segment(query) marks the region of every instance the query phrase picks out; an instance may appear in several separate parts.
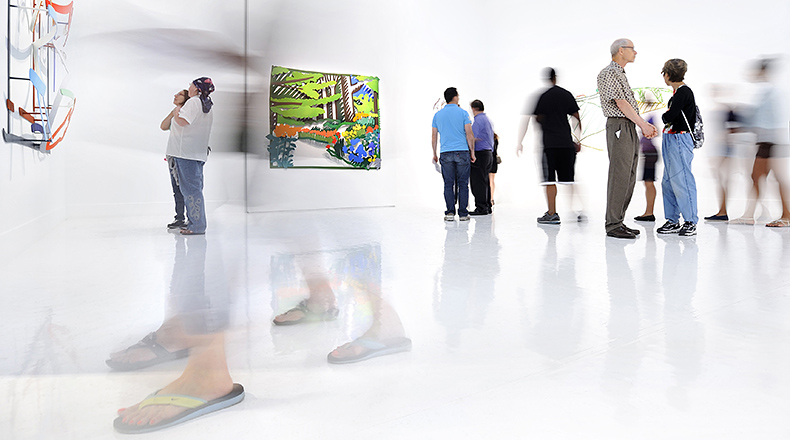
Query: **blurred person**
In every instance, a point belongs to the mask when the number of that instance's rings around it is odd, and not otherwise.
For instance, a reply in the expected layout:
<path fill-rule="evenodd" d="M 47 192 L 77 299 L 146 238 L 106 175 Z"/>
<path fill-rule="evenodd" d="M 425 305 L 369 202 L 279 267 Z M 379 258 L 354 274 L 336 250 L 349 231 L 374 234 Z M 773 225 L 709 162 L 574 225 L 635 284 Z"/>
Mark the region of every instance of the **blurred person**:
<path fill-rule="evenodd" d="M 645 189 L 646 208 L 643 214 L 633 218 L 637 221 L 650 222 L 655 222 L 654 207 L 657 193 L 655 185 L 655 172 L 659 155 L 653 139 L 649 139 L 643 135 L 640 138 L 640 146 L 643 162 L 642 175 L 642 179 Z M 648 114 L 645 120 L 649 123 L 655 125 L 654 119 L 652 114 Z M 655 103 L 655 99 L 651 95 L 647 95 L 646 101 L 649 105 Z"/>
<path fill-rule="evenodd" d="M 152 344 L 147 344 L 146 339 L 122 352 L 113 354 L 107 362 L 111 367 L 122 370 L 138 369 L 175 358 L 159 354 L 172 353 L 155 341 L 187 349 L 189 356 L 186 367 L 178 378 L 133 406 L 120 409 L 113 425 L 118 432 L 127 434 L 157 431 L 236 404 L 244 400 L 245 394 L 243 386 L 232 381 L 227 363 L 224 342 L 224 333 L 229 323 L 229 294 L 224 277 L 223 261 L 217 243 L 208 244 L 204 236 L 186 238 L 177 234 L 175 259 L 170 291 L 170 299 L 175 313 L 155 332 L 149 335 Z"/>
<path fill-rule="evenodd" d="M 639 151 L 639 139 L 636 129 L 638 125 L 646 138 L 651 139 L 658 134 L 655 126 L 645 121 L 639 114 L 637 102 L 626 77 L 624 67 L 629 63 L 634 62 L 637 52 L 632 41 L 627 39 L 618 39 L 609 47 L 613 61 L 598 74 L 597 83 L 603 114 L 607 117 L 606 128 L 607 147 L 610 160 L 607 185 L 607 202 L 605 228 L 608 237 L 628 239 L 635 239 L 640 231 L 626 227 L 623 223 L 625 213 L 630 203 L 635 185 Z"/>
<path fill-rule="evenodd" d="M 756 140 L 758 149 L 752 171 L 752 192 L 745 212 L 742 217 L 730 221 L 729 223 L 753 225 L 757 201 L 760 199 L 760 189 L 761 181 L 765 179 L 772 170 L 779 186 L 779 193 L 782 205 L 782 213 L 780 218 L 765 224 L 769 227 L 790 227 L 790 206 L 788 202 L 788 188 L 786 179 L 776 156 L 776 151 L 779 146 L 786 143 L 785 135 L 786 123 L 782 118 L 780 93 L 772 83 L 770 77 L 774 61 L 770 59 L 764 59 L 759 61 L 752 79 L 761 86 L 762 90 L 759 101 L 751 120 L 751 129 L 757 136 Z"/>
<path fill-rule="evenodd" d="M 728 221 L 727 200 L 732 158 L 736 155 L 735 148 L 736 136 L 743 131 L 743 123 L 742 116 L 737 113 L 735 106 L 722 101 L 723 86 L 714 85 L 712 91 L 714 100 L 717 101 L 719 107 L 716 112 L 719 119 L 719 125 L 723 130 L 719 142 L 719 147 L 713 158 L 713 171 L 716 177 L 718 193 L 720 200 L 719 210 L 711 216 L 703 217 L 707 221 Z"/>
<path fill-rule="evenodd" d="M 491 122 L 484 111 L 484 104 L 479 100 L 475 100 L 470 103 L 474 120 L 472 126 L 474 137 L 474 152 L 476 160 L 471 166 L 470 181 L 471 190 L 474 197 L 475 209 L 468 214 L 475 216 L 492 214 L 491 191 L 489 176 L 493 161 L 494 134 Z"/>
<path fill-rule="evenodd" d="M 498 154 L 498 148 L 499 140 L 498 135 L 494 133 L 493 159 L 489 175 L 491 202 L 492 208 L 495 203 L 494 201 L 495 181 L 495 177 L 498 170 L 498 166 L 501 162 L 501 158 Z"/>
<path fill-rule="evenodd" d="M 178 185 L 178 181 L 174 157 L 167 155 L 166 160 L 168 164 L 172 189 L 175 202 L 175 214 L 174 221 L 166 226 L 169 229 L 179 229 L 187 226 L 185 214 L 185 209 L 184 198 Z M 188 90 L 184 89 L 174 95 L 173 103 L 175 107 L 163 120 L 160 124 L 160 129 L 164 131 L 170 131 L 171 123 L 177 109 L 180 110 L 184 103 L 189 99 Z"/>
<path fill-rule="evenodd" d="M 444 196 L 446 207 L 444 221 L 454 221 L 457 202 L 459 221 L 469 221 L 468 203 L 469 193 L 469 178 L 471 166 L 476 160 L 474 148 L 474 134 L 472 130 L 472 123 L 467 112 L 458 106 L 459 98 L 456 87 L 450 87 L 445 90 L 444 95 L 447 104 L 434 115 L 432 123 L 432 139 L 433 161 L 441 164 L 441 170 L 444 182 Z M 441 136 L 441 159 L 437 152 L 437 143 Z"/>
<path fill-rule="evenodd" d="M 212 107 L 214 103 L 209 96 L 215 89 L 213 82 L 209 77 L 201 77 L 191 82 L 188 91 L 189 98 L 183 106 L 174 108 L 167 149 L 167 155 L 174 158 L 177 183 L 185 201 L 188 226 L 180 231 L 182 235 L 201 235 L 205 234 L 207 224 L 205 201 L 203 194 L 203 168 L 208 156 L 209 140 L 213 119 Z"/>
<path fill-rule="evenodd" d="M 571 127 L 568 119 L 569 115 L 575 119 L 574 128 L 578 138 L 581 132 L 581 123 L 579 113 L 579 108 L 573 95 L 567 90 L 557 86 L 556 70 L 552 68 L 546 68 L 544 79 L 551 84 L 550 88 L 541 94 L 532 113 L 542 129 L 542 156 L 543 184 L 545 188 L 548 209 L 544 215 L 536 219 L 539 224 L 560 224 L 561 220 L 556 210 L 557 183 L 570 186 L 573 192 L 574 174 L 576 156 L 581 148 L 579 143 L 573 141 Z"/>
<path fill-rule="evenodd" d="M 405 330 L 398 314 L 389 302 L 383 298 L 381 286 L 381 247 L 377 244 L 367 244 L 347 250 L 333 265 L 340 279 L 338 285 L 351 286 L 355 300 L 355 309 L 362 309 L 364 305 L 369 305 L 372 316 L 372 321 L 362 334 L 352 340 L 333 349 L 327 356 L 327 362 L 335 364 L 345 364 L 358 362 L 381 356 L 410 351 L 413 342 L 405 336 Z M 278 326 L 299 324 L 311 322 L 332 320 L 338 318 L 337 300 L 331 285 L 329 270 L 320 274 L 313 268 L 320 267 L 319 257 L 327 252 L 309 252 L 303 255 L 296 255 L 302 260 L 300 265 L 308 288 L 309 296 L 295 307 L 275 316 L 273 323 Z M 283 281 L 290 281 L 291 276 Z M 273 278 L 273 283 L 279 282 Z"/>
<path fill-rule="evenodd" d="M 696 104 L 693 92 L 684 82 L 687 64 L 683 59 L 671 59 L 665 62 L 661 72 L 666 85 L 673 87 L 673 95 L 668 102 L 668 110 L 661 116 L 665 126 L 662 138 L 662 157 L 664 165 L 662 184 L 662 194 L 666 223 L 657 229 L 658 234 L 669 234 L 676 233 L 682 236 L 695 236 L 698 219 L 696 182 L 691 168 L 694 155 L 694 141 L 692 133 L 696 122 Z M 680 222 L 681 215 L 684 221 L 681 226 Z"/>

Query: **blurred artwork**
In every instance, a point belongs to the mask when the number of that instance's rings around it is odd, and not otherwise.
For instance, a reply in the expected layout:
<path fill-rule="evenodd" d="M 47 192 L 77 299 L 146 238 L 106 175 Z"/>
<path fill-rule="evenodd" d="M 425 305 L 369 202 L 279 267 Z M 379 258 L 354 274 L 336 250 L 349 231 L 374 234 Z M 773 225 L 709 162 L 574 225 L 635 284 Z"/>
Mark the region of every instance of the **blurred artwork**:
<path fill-rule="evenodd" d="M 573 140 L 579 142 L 582 146 L 601 151 L 605 150 L 606 140 L 602 138 L 596 142 L 596 135 L 605 131 L 606 118 L 603 115 L 601 108 L 599 93 L 589 95 L 580 95 L 575 98 L 580 109 L 579 113 L 582 121 L 582 131 L 581 138 Z M 641 115 L 665 108 L 667 102 L 672 95 L 672 89 L 668 88 L 650 87 L 637 87 L 632 89 Z"/>
<path fill-rule="evenodd" d="M 7 40 L 8 44 L 7 61 L 9 78 L 6 93 L 7 122 L 3 130 L 3 138 L 5 142 L 21 144 L 46 153 L 58 145 L 64 138 L 75 107 L 75 95 L 63 85 L 68 73 L 65 49 L 72 23 L 73 2 L 63 5 L 47 0 L 9 0 L 7 7 L 9 22 Z"/>
<path fill-rule="evenodd" d="M 326 168 L 377 169 L 381 167 L 378 77 L 314 72 L 274 66 L 271 73 L 270 97 L 269 146 L 270 168 Z"/>

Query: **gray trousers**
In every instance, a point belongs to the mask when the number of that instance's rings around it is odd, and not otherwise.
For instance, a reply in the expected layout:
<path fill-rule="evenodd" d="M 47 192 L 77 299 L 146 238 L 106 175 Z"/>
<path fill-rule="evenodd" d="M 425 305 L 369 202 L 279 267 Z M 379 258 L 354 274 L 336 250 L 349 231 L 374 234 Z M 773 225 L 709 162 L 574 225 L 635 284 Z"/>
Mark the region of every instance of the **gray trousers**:
<path fill-rule="evenodd" d="M 609 117 L 606 123 L 606 135 L 609 160 L 609 166 L 607 188 L 607 204 L 605 222 L 605 228 L 608 233 L 622 226 L 624 217 L 631 200 L 636 180 L 639 150 L 639 140 L 635 124 L 627 118 L 615 118 Z"/>

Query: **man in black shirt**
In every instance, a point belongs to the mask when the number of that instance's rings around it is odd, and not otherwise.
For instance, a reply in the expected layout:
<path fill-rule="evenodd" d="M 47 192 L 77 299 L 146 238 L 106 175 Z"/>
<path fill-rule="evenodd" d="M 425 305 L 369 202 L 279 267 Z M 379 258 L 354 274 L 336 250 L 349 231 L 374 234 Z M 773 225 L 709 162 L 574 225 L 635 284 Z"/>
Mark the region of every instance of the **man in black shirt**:
<path fill-rule="evenodd" d="M 544 179 L 543 184 L 546 188 L 548 211 L 541 217 L 537 219 L 538 223 L 547 224 L 560 224 L 560 218 L 556 211 L 556 201 L 557 189 L 555 183 L 572 185 L 574 181 L 574 171 L 576 155 L 580 150 L 580 145 L 572 139 L 568 115 L 572 116 L 575 120 L 574 129 L 577 133 L 577 139 L 581 131 L 581 125 L 578 106 L 574 97 L 570 92 L 556 85 L 556 71 L 552 68 L 546 68 L 546 79 L 553 85 L 540 96 L 533 113 L 537 121 L 541 125 L 543 136 L 543 151 L 542 162 Z"/>

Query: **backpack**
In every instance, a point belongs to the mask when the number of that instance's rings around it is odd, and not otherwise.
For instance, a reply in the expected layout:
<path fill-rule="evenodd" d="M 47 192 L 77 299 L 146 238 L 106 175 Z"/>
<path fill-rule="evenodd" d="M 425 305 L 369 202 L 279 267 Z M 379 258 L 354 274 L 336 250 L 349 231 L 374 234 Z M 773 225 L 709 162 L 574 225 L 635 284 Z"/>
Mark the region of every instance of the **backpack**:
<path fill-rule="evenodd" d="M 694 145 L 694 149 L 697 149 L 701 148 L 704 142 L 704 128 L 702 119 L 699 107 L 695 104 L 696 119 L 695 124 L 693 128 L 690 126 L 685 114 L 681 109 L 681 113 L 683 116 L 687 126 L 691 132 L 692 138 Z"/>
<path fill-rule="evenodd" d="M 690 127 L 687 119 L 685 114 L 681 109 L 681 114 L 682 114 L 687 125 L 691 131 L 693 141 L 695 150 L 701 148 L 704 142 L 704 128 L 699 107 L 695 105 L 696 116 L 696 120 L 693 129 Z"/>

